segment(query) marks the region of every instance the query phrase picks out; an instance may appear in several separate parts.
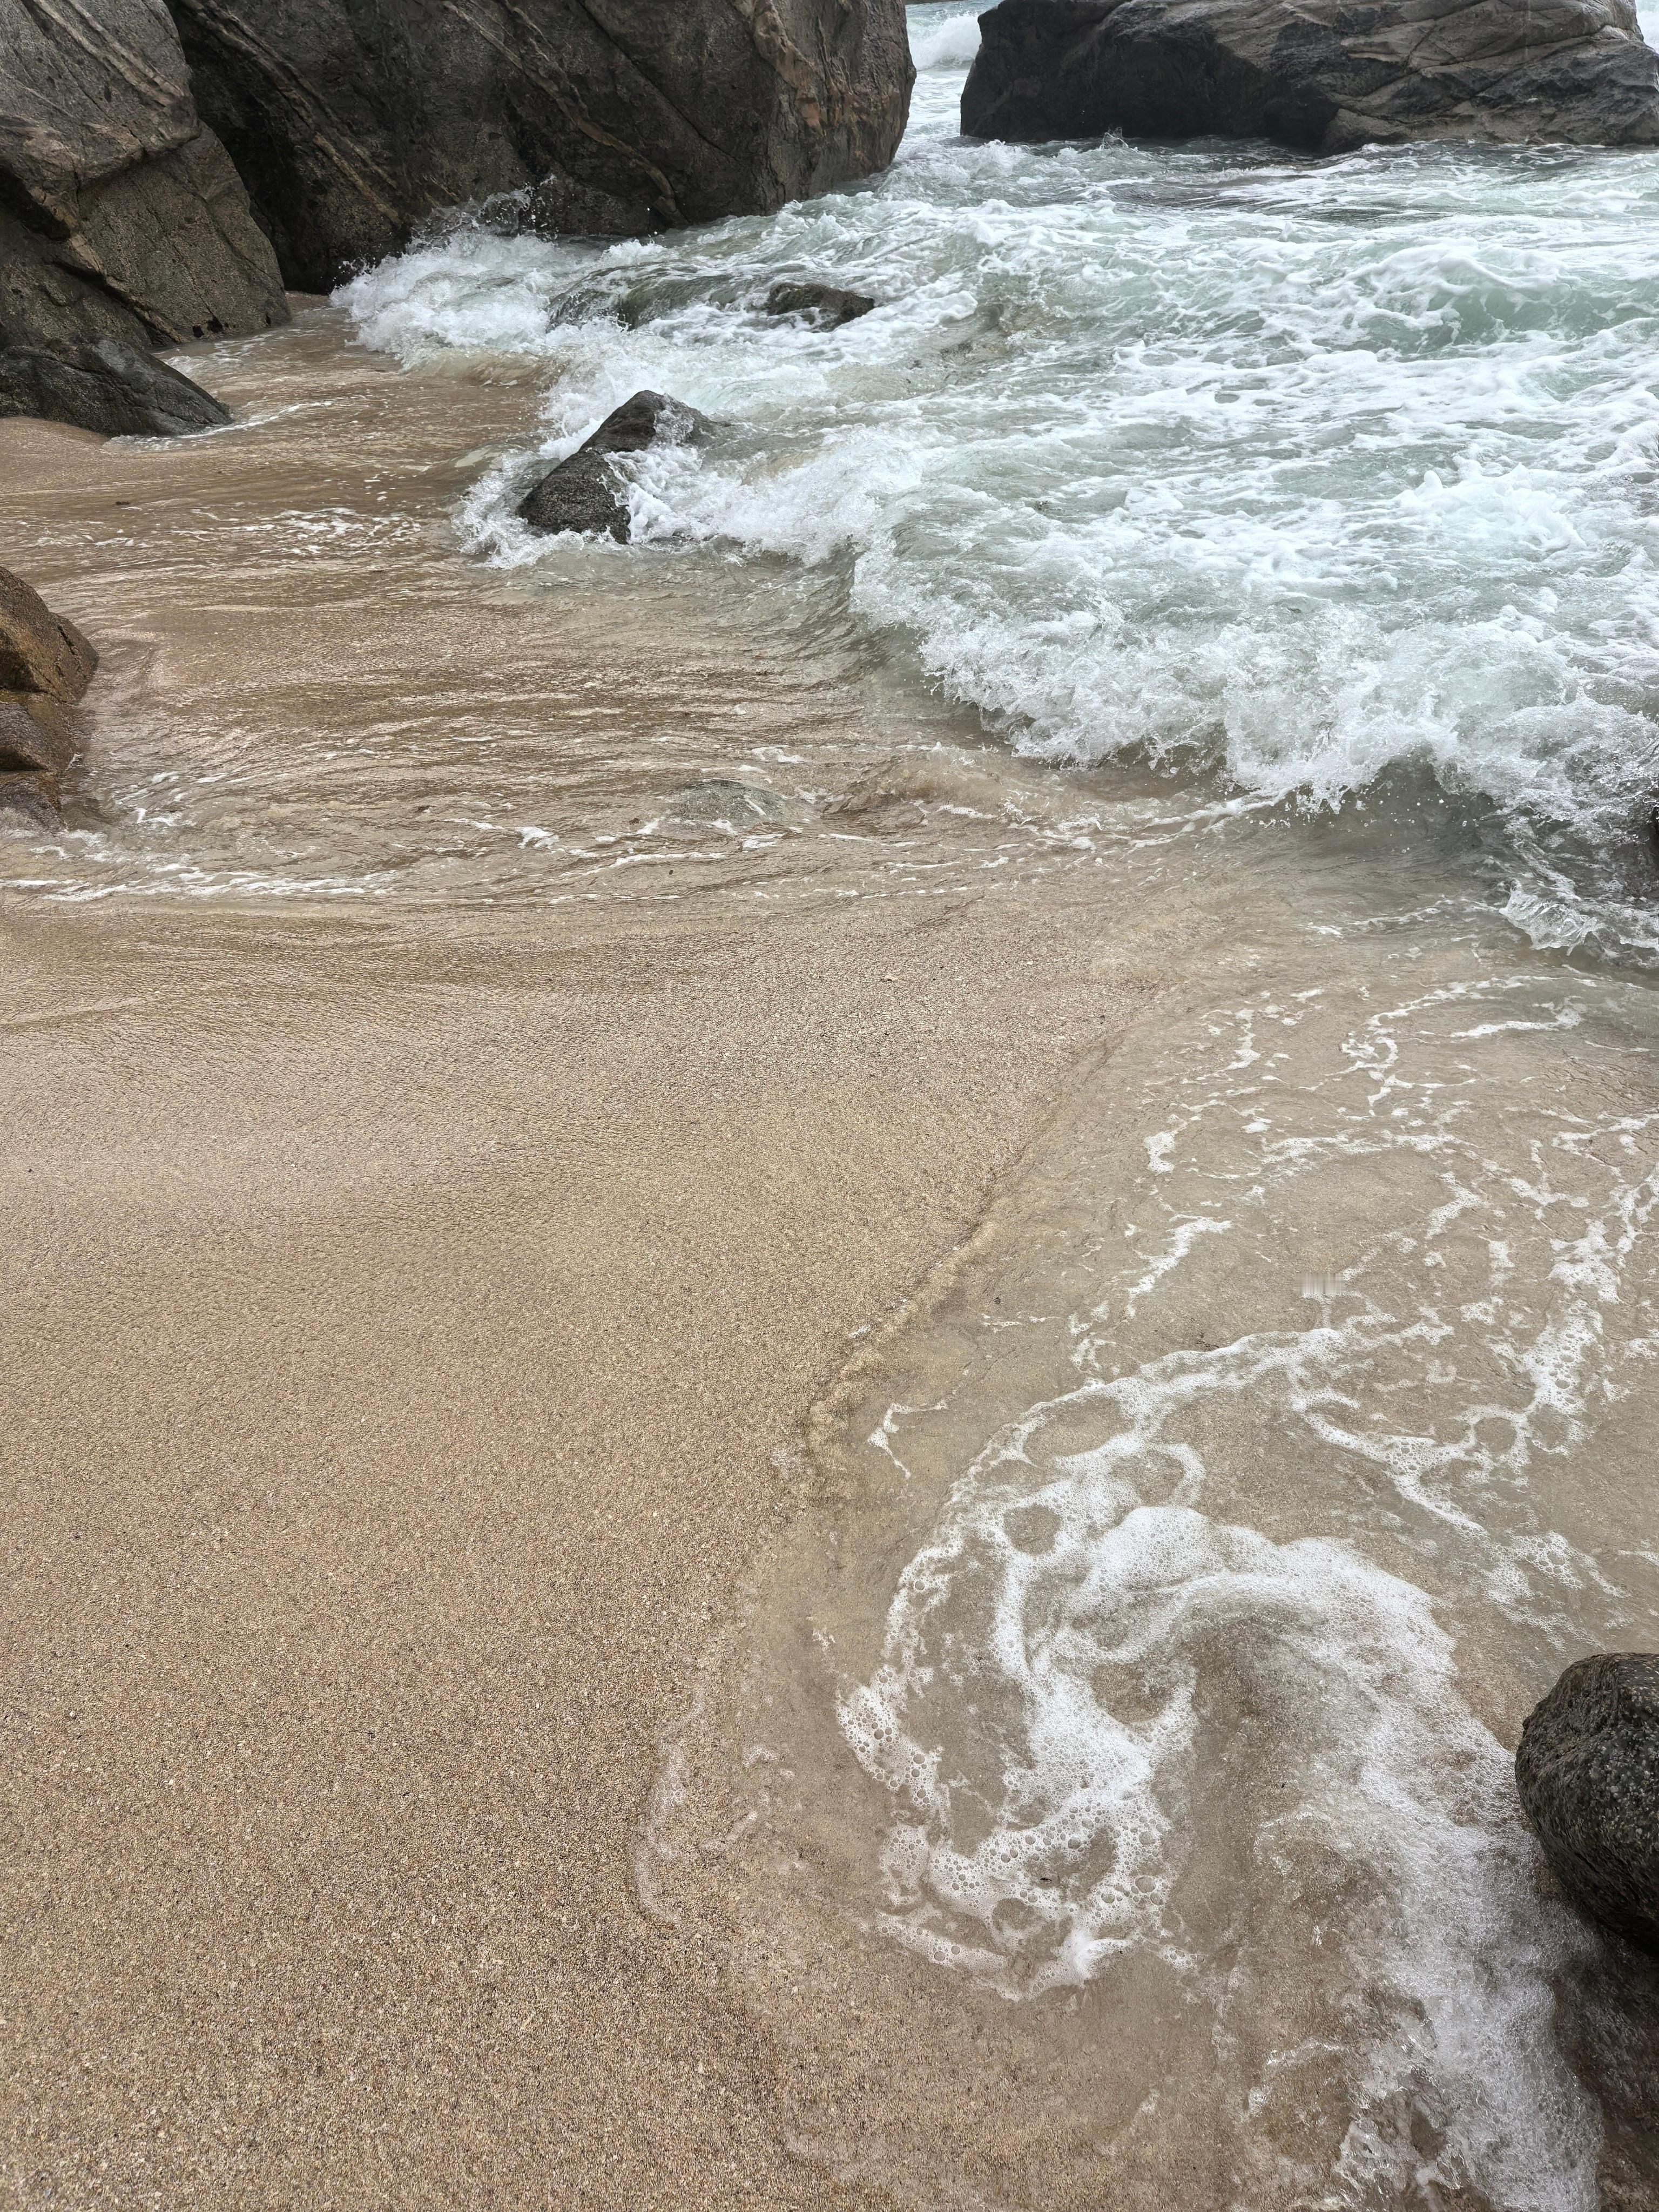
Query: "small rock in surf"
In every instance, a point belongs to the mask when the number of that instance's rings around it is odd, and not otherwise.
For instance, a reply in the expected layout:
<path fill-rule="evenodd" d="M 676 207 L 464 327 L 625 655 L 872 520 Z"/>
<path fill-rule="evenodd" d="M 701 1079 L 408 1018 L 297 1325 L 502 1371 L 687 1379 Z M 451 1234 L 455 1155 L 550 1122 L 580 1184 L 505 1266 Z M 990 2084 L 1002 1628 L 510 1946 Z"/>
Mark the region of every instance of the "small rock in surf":
<path fill-rule="evenodd" d="M 1632 0 L 1547 0 L 1522 8 L 1505 0 L 1003 0 L 981 17 L 982 43 L 964 90 L 961 123 L 967 137 L 1023 143 L 1097 137 L 1112 129 L 1142 137 L 1261 137 L 1329 155 L 1371 144 L 1427 140 L 1622 146 L 1659 144 L 1659 58 L 1643 40 Z"/>
<path fill-rule="evenodd" d="M 696 410 L 665 396 L 645 390 L 618 407 L 578 450 L 542 477 L 516 510 L 520 518 L 539 532 L 608 536 L 627 544 L 632 532 L 624 486 L 611 465 L 614 457 L 641 452 L 658 443 L 697 443 L 712 433 L 713 424 Z"/>
<path fill-rule="evenodd" d="M 821 327 L 833 330 L 872 312 L 877 304 L 873 297 L 817 283 L 775 284 L 766 301 L 766 313 L 772 316 L 796 316 L 812 320 Z"/>
<path fill-rule="evenodd" d="M 1553 1869 L 1567 1892 L 1595 1917 L 1643 1948 L 1659 1954 L 1659 1654 L 1608 1654 L 1589 1658 L 1569 1667 L 1526 1722 L 1515 1765 L 1521 1800 Z"/>

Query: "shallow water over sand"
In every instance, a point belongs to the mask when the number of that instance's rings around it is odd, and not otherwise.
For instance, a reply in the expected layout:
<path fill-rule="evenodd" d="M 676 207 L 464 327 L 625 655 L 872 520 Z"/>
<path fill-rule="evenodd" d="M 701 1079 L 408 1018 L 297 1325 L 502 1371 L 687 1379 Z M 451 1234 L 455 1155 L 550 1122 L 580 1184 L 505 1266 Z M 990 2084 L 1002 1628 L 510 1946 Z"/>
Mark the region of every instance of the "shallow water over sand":
<path fill-rule="evenodd" d="M 548 907 L 735 906 L 1012 900 L 1121 1006 L 969 1246 L 859 1340 L 781 1477 L 794 1522 L 720 1644 L 647 1816 L 638 1872 L 648 1909 L 719 1926 L 726 1991 L 787 2053 L 776 2094 L 804 2154 L 927 2203 L 1488 2208 L 1506 2212 L 1659 2205 L 1659 1977 L 1562 1905 L 1518 1819 L 1508 1758 L 1527 1709 L 1580 1652 L 1659 1642 L 1659 1547 L 1645 1409 L 1659 1336 L 1650 1218 L 1659 1189 L 1650 790 L 1651 161 L 1446 151 L 1306 165 L 1258 149 L 964 149 L 947 126 L 972 34 L 950 8 L 928 13 L 917 131 L 890 179 L 760 223 L 605 252 L 459 230 L 268 339 L 204 356 L 239 426 L 189 446 L 88 450 L 50 432 L 50 468 L 6 503 L 39 579 L 106 647 L 64 835 L 8 831 L 0 860 L 11 899 Z M 659 383 L 734 424 L 726 445 L 641 466 L 633 548 L 532 545 L 508 514 L 526 473 L 639 382 Z M 757 309 L 766 277 L 808 272 L 890 289 L 882 312 L 830 337 L 777 327 Z M 931 1018 L 894 972 L 894 1021 Z"/>

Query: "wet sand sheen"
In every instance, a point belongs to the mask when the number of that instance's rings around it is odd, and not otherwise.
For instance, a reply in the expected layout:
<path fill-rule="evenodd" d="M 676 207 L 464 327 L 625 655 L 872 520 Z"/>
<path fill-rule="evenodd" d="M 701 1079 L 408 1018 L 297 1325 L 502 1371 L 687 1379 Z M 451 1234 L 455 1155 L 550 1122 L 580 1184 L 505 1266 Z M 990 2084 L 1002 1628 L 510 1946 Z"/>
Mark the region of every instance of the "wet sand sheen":
<path fill-rule="evenodd" d="M 669 1932 L 638 1911 L 629 1872 L 663 1735 L 691 1701 L 699 1656 L 787 1508 L 777 1463 L 855 1330 L 890 1310 L 967 1230 L 1079 1054 L 1092 1053 L 1148 988 L 1091 974 L 1102 918 L 1083 900 L 957 881 L 925 900 L 879 897 L 885 851 L 866 828 L 836 883 L 789 899 L 488 904 L 416 897 L 343 907 L 304 896 L 122 896 L 86 907 L 11 891 L 3 915 L 9 1185 L 5 1561 L 16 1745 L 6 1892 L 5 2136 L 11 2185 L 25 2203 L 799 2204 L 881 2201 L 799 2162 L 784 2136 L 766 2035 L 723 2001 L 720 1962 L 694 1919 Z M 356 863 L 352 811 L 395 805 L 384 784 L 328 787 L 314 757 L 350 732 L 372 676 L 387 721 L 429 711 L 430 665 L 408 652 L 453 556 L 404 531 L 353 553 L 359 598 L 342 616 L 340 571 L 294 566 L 275 597 L 216 543 L 227 478 L 262 446 L 123 450 L 16 424 L 4 430 L 6 556 L 82 614 L 108 654 L 76 806 L 137 844 L 121 784 L 201 754 L 279 782 L 305 746 L 295 800 L 337 811 L 305 828 L 342 875 Z M 611 756 L 622 780 L 677 710 L 693 765 L 711 760 L 705 639 L 619 632 L 613 605 L 604 677 L 629 708 Z M 489 617 L 520 698 L 556 705 L 599 633 L 526 604 Z M 151 497 L 163 475 L 173 521 L 99 556 L 115 499 Z M 428 388 L 375 374 L 420 459 Z M 819 727 L 859 721 L 846 690 L 814 697 Z M 58 864 L 27 843 L 12 861 L 36 878 Z M 339 449 L 319 508 L 353 475 Z"/>

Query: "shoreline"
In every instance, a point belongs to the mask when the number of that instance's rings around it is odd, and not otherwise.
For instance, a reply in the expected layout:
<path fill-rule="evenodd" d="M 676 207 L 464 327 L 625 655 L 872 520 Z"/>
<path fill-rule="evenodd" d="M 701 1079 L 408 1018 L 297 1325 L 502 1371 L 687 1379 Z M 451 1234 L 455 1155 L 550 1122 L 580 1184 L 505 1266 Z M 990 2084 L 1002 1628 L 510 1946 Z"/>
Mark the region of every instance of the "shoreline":
<path fill-rule="evenodd" d="M 763 2037 L 726 2006 L 696 1927 L 670 1936 L 638 1911 L 629 1869 L 664 1738 L 690 1705 L 699 1660 L 791 1508 L 775 1463 L 859 1330 L 893 1311 L 970 1228 L 1073 1064 L 1142 995 L 1090 976 L 1101 920 L 1075 903 L 1063 929 L 1042 885 L 993 898 L 963 884 L 926 898 L 484 907 L 129 897 L 68 905 L 11 890 L 0 902 L 18 1230 L 5 1261 L 16 1352 L 7 1459 L 9 1661 L 21 1731 L 6 1943 L 15 1965 L 5 2094 L 8 2177 L 20 2202 L 866 2204 L 790 2151 Z M 175 718 L 202 574 L 146 603 L 141 576 L 94 628 L 149 626 L 146 670 L 114 673 L 159 716 Z M 234 643 L 215 646 L 199 696 L 224 701 Z"/>
<path fill-rule="evenodd" d="M 1515 1805 L 1509 1744 L 1567 1650 L 1609 1646 L 1651 1607 L 1651 1559 L 1632 1550 L 1646 1452 L 1621 1362 L 1644 1357 L 1652 997 L 1644 976 L 1539 950 L 1503 917 L 1468 813 L 1420 791 L 1309 819 L 1139 767 L 1045 768 L 988 735 L 849 614 L 847 575 L 684 544 L 489 568 L 458 522 L 471 486 L 537 441 L 538 376 L 459 356 L 398 372 L 324 313 L 210 359 L 243 424 L 194 447 L 90 448 L 68 434 L 0 425 L 9 555 L 106 649 L 64 835 L 13 836 L 0 903 L 15 1188 L 8 1516 L 24 1746 L 7 1939 L 22 1964 L 6 2092 L 10 2166 L 25 2201 L 854 2205 L 950 2202 L 1231 2203 L 1281 2157 L 1316 2185 L 1379 2112 L 1412 2119 L 1382 2149 L 1407 2177 L 1431 2114 L 1439 2166 L 1505 2202 L 1523 2167 L 1581 2191 L 1598 2128 L 1607 2200 L 1647 2185 L 1641 1978 L 1572 1935 Z M 1090 1812 L 1073 1858 L 1026 1863 L 1042 1822 L 1150 1712 L 1170 1747 L 1145 1802 L 1181 1839 L 1146 1891 L 1113 1905 L 1117 1824 Z M 876 1701 L 945 1787 L 927 1804 L 837 1720 L 847 1692 Z M 1478 2080 L 1463 2062 L 1468 1976 L 1512 1995 Z M 1329 1802 L 1369 1904 L 1350 1911 L 1318 1839 Z M 1615 1274 L 1562 1273 L 1552 1239 L 1564 1218 Z M 1117 1557 L 1131 1528 L 1179 1538 L 1170 1568 Z M 1352 1796 L 1350 1742 L 1375 1750 L 1381 1795 Z M 1146 1657 L 1118 1636 L 1152 1573 Z M 1152 1913 L 1115 1962 L 1112 1914 Z M 1421 1838 L 1462 1885 L 1423 1887 Z M 1304 1840 L 1277 1856 L 1287 1785 Z"/>

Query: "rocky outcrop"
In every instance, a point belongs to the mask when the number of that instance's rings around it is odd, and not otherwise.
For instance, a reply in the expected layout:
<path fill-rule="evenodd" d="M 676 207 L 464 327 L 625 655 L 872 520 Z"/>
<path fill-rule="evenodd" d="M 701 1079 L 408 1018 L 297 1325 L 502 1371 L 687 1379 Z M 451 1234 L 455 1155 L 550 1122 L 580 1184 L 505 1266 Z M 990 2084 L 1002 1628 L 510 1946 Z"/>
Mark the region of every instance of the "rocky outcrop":
<path fill-rule="evenodd" d="M 301 289 L 329 289 L 353 268 L 397 251 L 434 210 L 533 187 L 538 220 L 548 228 L 617 236 L 778 207 L 885 167 L 902 137 L 913 76 L 901 0 L 172 0 L 204 117 L 225 141 L 275 242 L 287 281 Z"/>
<path fill-rule="evenodd" d="M 796 317 L 811 321 L 820 328 L 835 329 L 872 312 L 877 303 L 871 296 L 814 282 L 781 283 L 773 287 L 765 302 L 768 315 Z"/>
<path fill-rule="evenodd" d="M 69 708 L 83 696 L 99 662 L 94 650 L 74 623 L 53 615 L 33 588 L 10 572 L 0 568 L 0 808 L 43 820 L 56 816 L 58 778 L 77 750 L 69 720 Z"/>
<path fill-rule="evenodd" d="M 611 465 L 614 457 L 642 452 L 656 443 L 698 443 L 713 431 L 713 424 L 695 410 L 659 393 L 644 390 L 612 412 L 582 447 L 541 478 L 517 510 L 520 518 L 539 532 L 607 535 L 622 544 L 630 540 L 631 521 L 623 484 Z"/>
<path fill-rule="evenodd" d="M 115 339 L 106 338 L 58 355 L 25 347 L 0 351 L 0 416 L 22 415 L 68 423 L 107 435 L 172 436 L 221 426 L 232 420 L 228 410 L 206 391 L 167 365 Z"/>
<path fill-rule="evenodd" d="M 33 589 L 11 572 L 0 568 L 0 691 L 73 702 L 83 696 L 98 665 L 98 655 L 78 628 L 67 619 L 53 615 Z"/>
<path fill-rule="evenodd" d="M 137 348 L 262 330 L 287 319 L 288 308 L 275 258 L 222 144 L 200 123 L 181 47 L 162 0 L 0 0 L 0 348 L 54 351 L 107 337 Z"/>
<path fill-rule="evenodd" d="M 1598 1918 L 1636 1943 L 1659 1954 L 1659 1654 L 1601 1655 L 1569 1667 L 1525 1723 L 1516 1763 L 1521 1799 L 1553 1868 L 1566 1890 Z"/>
<path fill-rule="evenodd" d="M 1659 144 L 1659 59 L 1642 40 L 1632 0 L 1003 0 L 981 18 L 983 40 L 963 94 L 963 130 L 971 137 L 1024 142 L 1092 137 L 1114 129 L 1138 137 L 1260 137 L 1328 155 L 1368 144 L 1429 139 L 1622 145 Z"/>

